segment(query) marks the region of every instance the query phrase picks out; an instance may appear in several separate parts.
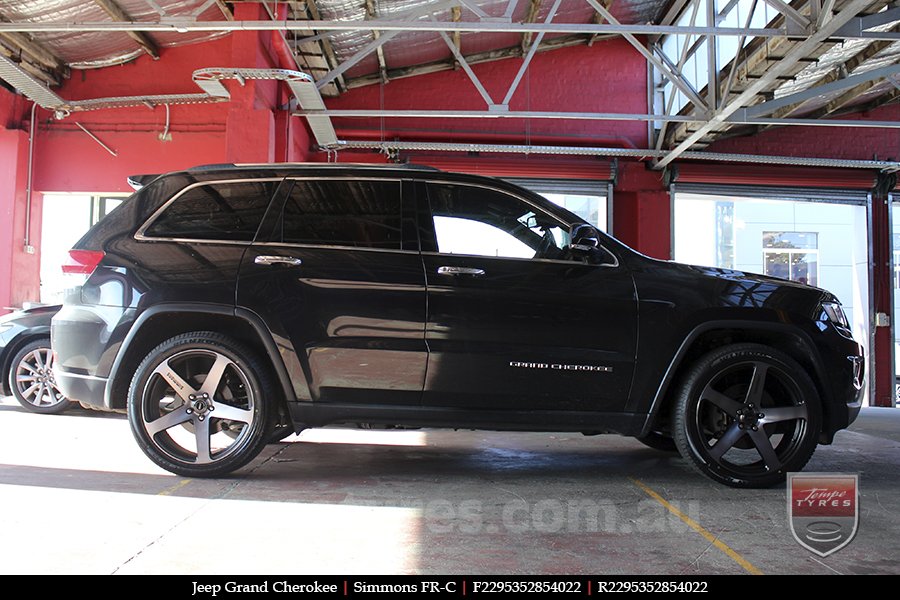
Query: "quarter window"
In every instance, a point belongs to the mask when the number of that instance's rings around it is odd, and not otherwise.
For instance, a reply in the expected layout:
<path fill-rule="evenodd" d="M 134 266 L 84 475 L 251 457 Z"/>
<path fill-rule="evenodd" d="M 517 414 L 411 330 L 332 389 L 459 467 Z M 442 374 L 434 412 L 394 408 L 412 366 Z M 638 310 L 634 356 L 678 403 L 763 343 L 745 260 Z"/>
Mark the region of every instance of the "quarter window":
<path fill-rule="evenodd" d="M 765 274 L 816 286 L 818 279 L 818 234 L 813 232 L 785 232 L 763 232 L 763 246 L 765 269 Z"/>
<path fill-rule="evenodd" d="M 175 199 L 147 229 L 145 235 L 152 237 L 236 241 L 252 241 L 272 196 L 280 181 L 251 181 L 247 182 L 224 182 L 205 184 L 190 189 Z"/>
<path fill-rule="evenodd" d="M 400 181 L 318 180 L 299 180 L 294 183 L 285 203 L 274 240 L 283 243 L 344 246 L 380 249 L 402 249 L 402 224 L 401 185 Z"/>

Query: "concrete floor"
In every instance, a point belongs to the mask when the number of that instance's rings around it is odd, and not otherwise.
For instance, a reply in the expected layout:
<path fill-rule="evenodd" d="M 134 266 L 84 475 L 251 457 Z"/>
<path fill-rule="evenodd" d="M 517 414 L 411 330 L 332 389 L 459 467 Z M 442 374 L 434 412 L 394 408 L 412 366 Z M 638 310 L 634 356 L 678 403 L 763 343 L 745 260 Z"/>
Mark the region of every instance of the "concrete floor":
<path fill-rule="evenodd" d="M 832 447 L 820 447 L 806 470 L 860 473 L 861 507 L 859 534 L 848 547 L 822 560 L 796 544 L 787 527 L 784 487 L 746 492 L 719 486 L 692 472 L 682 460 L 618 436 L 434 431 L 315 430 L 272 446 L 233 478 L 214 480 L 182 479 L 155 467 L 137 448 L 124 417 L 73 409 L 60 416 L 30 415 L 9 398 L 0 400 L 0 574 L 70 573 L 343 574 L 377 573 L 738 574 L 754 569 L 766 573 L 900 573 L 900 478 L 900 410 L 869 408 L 849 431 L 839 433 Z M 658 494 L 709 533 L 705 538 L 653 499 L 641 485 Z"/>

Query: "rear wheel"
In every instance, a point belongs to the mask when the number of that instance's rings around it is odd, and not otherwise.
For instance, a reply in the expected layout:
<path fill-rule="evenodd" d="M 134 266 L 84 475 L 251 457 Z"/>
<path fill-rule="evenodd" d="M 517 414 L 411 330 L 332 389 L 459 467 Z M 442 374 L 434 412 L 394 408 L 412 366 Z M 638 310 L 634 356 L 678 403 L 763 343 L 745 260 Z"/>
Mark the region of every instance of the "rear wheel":
<path fill-rule="evenodd" d="M 814 384 L 801 366 L 786 354 L 766 346 L 755 344 L 738 344 L 717 349 L 702 357 L 681 384 L 673 410 L 673 437 L 680 452 L 698 470 L 712 479 L 733 487 L 759 488 L 772 486 L 785 480 L 787 472 L 799 471 L 805 466 L 816 448 L 821 427 L 821 410 Z"/>
<path fill-rule="evenodd" d="M 192 477 L 214 477 L 229 473 L 245 465 L 262 451 L 270 433 L 268 404 L 276 397 L 267 369 L 250 349 L 223 335 L 211 332 L 195 332 L 173 337 L 150 352 L 137 369 L 129 391 L 128 414 L 132 432 L 145 454 L 159 466 L 176 474 Z"/>
<path fill-rule="evenodd" d="M 53 358 L 49 338 L 43 338 L 29 343 L 20 349 L 12 359 L 9 375 L 9 386 L 16 400 L 26 409 L 35 413 L 56 414 L 65 410 L 73 404 L 57 388 L 53 372 Z"/>

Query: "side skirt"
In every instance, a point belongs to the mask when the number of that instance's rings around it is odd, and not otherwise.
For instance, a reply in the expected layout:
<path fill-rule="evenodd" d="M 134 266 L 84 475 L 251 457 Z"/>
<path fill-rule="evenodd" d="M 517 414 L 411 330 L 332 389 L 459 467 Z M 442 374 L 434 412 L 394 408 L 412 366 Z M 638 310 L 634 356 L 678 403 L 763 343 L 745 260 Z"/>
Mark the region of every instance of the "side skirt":
<path fill-rule="evenodd" d="M 638 436 L 647 418 L 647 414 L 558 411 L 506 411 L 478 410 L 434 407 L 348 404 L 328 404 L 305 402 L 293 402 L 288 405 L 297 430 L 307 427 L 320 427 L 334 424 L 361 423 L 423 427 L 504 431 L 571 431 L 589 434 L 616 433 L 628 436 Z"/>

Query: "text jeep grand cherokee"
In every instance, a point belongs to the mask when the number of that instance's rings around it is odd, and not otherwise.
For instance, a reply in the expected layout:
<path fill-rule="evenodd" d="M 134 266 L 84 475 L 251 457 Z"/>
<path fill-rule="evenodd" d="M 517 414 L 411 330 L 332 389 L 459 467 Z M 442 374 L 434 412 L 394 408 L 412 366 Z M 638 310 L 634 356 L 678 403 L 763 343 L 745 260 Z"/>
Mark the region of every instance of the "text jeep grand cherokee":
<path fill-rule="evenodd" d="M 161 467 L 185 476 L 219 476 L 247 464 L 266 443 L 303 428 L 337 423 L 624 434 L 659 448 L 677 448 L 699 471 L 728 486 L 770 486 L 806 464 L 818 443 L 827 443 L 859 413 L 864 360 L 837 299 L 826 291 L 771 277 L 664 262 L 642 256 L 541 197 L 502 181 L 417 168 L 338 165 L 208 166 L 157 177 L 78 241 L 66 270 L 87 276 L 83 286 L 68 299 L 52 325 L 58 385 L 68 397 L 106 409 L 127 409 L 133 433 L 144 452 Z"/>

